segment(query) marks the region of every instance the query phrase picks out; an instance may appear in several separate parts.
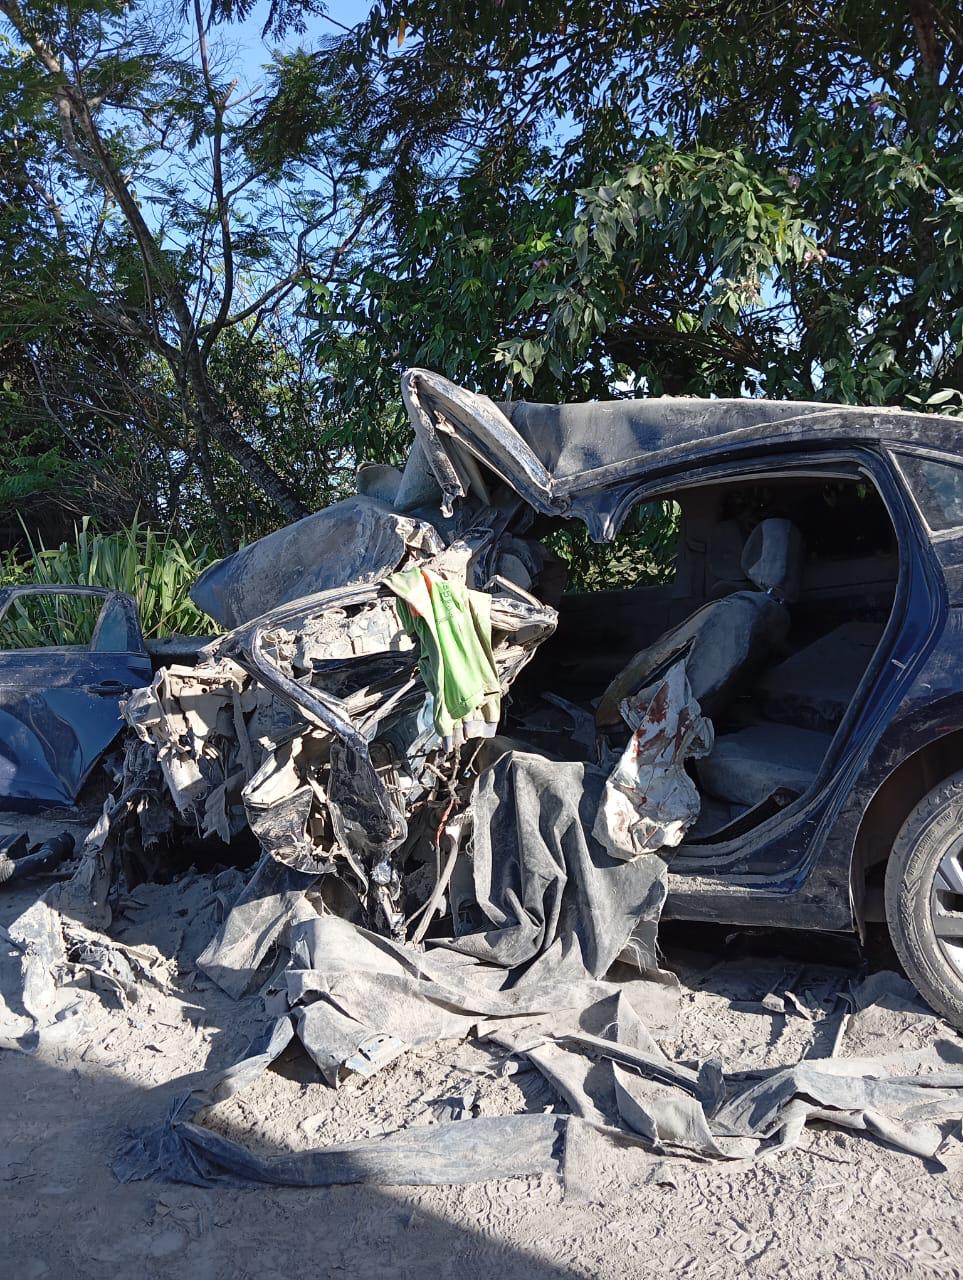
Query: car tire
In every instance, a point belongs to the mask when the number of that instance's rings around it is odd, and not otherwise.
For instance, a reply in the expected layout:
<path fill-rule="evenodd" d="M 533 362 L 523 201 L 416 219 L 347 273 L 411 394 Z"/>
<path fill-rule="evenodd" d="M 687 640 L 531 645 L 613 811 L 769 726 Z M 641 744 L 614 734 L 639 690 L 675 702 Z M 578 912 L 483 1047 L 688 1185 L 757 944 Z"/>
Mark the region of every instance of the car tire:
<path fill-rule="evenodd" d="M 925 796 L 910 813 L 897 836 L 887 866 L 885 882 L 885 910 L 891 940 L 908 977 L 933 1009 L 963 1030 L 963 771 L 945 780 Z"/>

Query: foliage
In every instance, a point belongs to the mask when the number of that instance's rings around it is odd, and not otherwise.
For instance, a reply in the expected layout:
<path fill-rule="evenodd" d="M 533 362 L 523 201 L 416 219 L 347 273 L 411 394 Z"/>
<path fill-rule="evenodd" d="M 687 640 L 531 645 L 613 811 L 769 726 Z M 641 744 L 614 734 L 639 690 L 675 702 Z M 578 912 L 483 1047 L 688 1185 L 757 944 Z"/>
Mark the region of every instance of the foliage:
<path fill-rule="evenodd" d="M 303 358 L 292 296 L 302 278 L 322 283 L 336 275 L 342 247 L 365 223 L 364 184 L 339 133 L 337 113 L 313 112 L 313 126 L 327 130 L 322 144 L 295 169 L 264 156 L 252 127 L 252 96 L 233 73 L 198 1 L 186 7 L 96 0 L 0 0 L 9 35 L 0 32 L 0 376 L 9 393 L 0 411 L 16 437 L 32 440 L 38 426 L 96 481 L 98 499 L 128 520 L 138 508 L 167 523 L 212 525 L 224 550 L 257 525 L 297 517 L 330 488 L 324 462 L 305 445 L 317 436 L 318 369 Z M 249 395 L 237 396 L 242 375 L 261 382 L 255 398 L 278 397 L 261 417 L 243 417 Z M 240 369 L 230 358 L 240 349 L 253 364 Z M 275 380 L 279 358 L 287 363 L 283 389 Z M 275 431 L 283 398 L 286 431 Z M 289 394 L 292 370 L 300 380 L 296 395 Z"/>
<path fill-rule="evenodd" d="M 38 453 L 18 453 L 13 455 L 7 464 L 7 470 L 0 478 L 0 509 L 19 508 L 30 497 L 69 485 L 70 468 L 55 446 Z"/>
<path fill-rule="evenodd" d="M 357 256 L 355 274 L 318 312 L 317 347 L 331 362 L 339 388 L 363 383 L 372 364 L 380 385 L 404 363 L 432 365 L 492 392 L 558 399 L 585 394 L 746 394 L 891 404 L 921 402 L 963 381 L 963 155 L 956 143 L 963 126 L 963 34 L 946 8 L 923 0 L 909 7 L 882 0 L 762 8 L 745 0 L 707 6 L 678 0 L 656 6 L 582 0 L 565 8 L 519 0 L 454 12 L 439 0 L 384 0 L 337 48 L 317 55 L 319 67 L 341 58 L 359 130 L 382 155 L 391 231 L 379 256 Z"/>
<path fill-rule="evenodd" d="M 454 7 L 439 0 L 379 0 L 353 29 L 330 37 L 315 0 L 212 0 L 211 6 L 91 0 L 0 0 L 0 326 L 0 427 L 10 460 L 2 492 L 34 529 L 91 512 L 104 530 L 134 518 L 226 548 L 344 493 L 361 458 L 399 461 L 410 437 L 398 399 L 398 373 L 424 364 L 500 399 L 522 396 L 545 400 L 668 394 L 741 395 L 963 409 L 963 31 L 952 7 L 929 0 L 815 0 L 807 5 L 576 0 L 563 8 L 534 0 Z M 275 41 L 292 32 L 300 41 L 272 51 L 260 88 L 247 82 L 229 48 L 230 24 L 259 15 Z M 580 534 L 566 534 L 565 551 L 585 581 L 595 570 Z"/>
<path fill-rule="evenodd" d="M 212 622 L 190 601 L 188 590 L 211 559 L 208 548 L 197 545 L 191 536 L 178 538 L 168 532 L 157 531 L 135 519 L 128 526 L 112 534 L 100 533 L 86 516 L 76 527 L 74 539 L 52 549 L 30 539 L 27 554 L 10 551 L 0 555 L 0 587 L 27 584 L 103 586 L 130 593 L 137 603 L 145 638 L 174 634 L 209 634 Z M 2 642 L 7 647 L 82 643 L 88 638 L 100 607 L 94 602 L 54 596 L 42 596 L 16 603 L 3 623 Z"/>
<path fill-rule="evenodd" d="M 588 592 L 625 589 L 670 581 L 675 566 L 679 521 L 679 508 L 671 499 L 639 505 L 633 510 L 612 542 L 601 546 L 592 542 L 586 529 L 578 522 L 559 523 L 544 539 L 547 545 L 568 564 L 568 590 Z"/>

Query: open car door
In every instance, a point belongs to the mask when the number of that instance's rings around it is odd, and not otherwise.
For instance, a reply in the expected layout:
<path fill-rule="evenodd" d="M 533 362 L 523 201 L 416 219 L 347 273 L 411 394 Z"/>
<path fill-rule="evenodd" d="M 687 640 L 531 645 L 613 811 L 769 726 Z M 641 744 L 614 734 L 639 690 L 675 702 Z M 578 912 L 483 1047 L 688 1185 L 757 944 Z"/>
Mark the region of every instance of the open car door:
<path fill-rule="evenodd" d="M 23 586 L 0 590 L 0 682 L 0 807 L 28 811 L 73 804 L 92 770 L 122 728 L 119 702 L 133 689 L 150 683 L 152 673 L 134 600 L 125 593 L 94 587 L 56 586 Z M 62 609 L 84 644 L 43 645 L 43 629 L 35 623 L 42 614 L 42 596 Z M 12 640 L 22 647 L 6 647 Z"/>

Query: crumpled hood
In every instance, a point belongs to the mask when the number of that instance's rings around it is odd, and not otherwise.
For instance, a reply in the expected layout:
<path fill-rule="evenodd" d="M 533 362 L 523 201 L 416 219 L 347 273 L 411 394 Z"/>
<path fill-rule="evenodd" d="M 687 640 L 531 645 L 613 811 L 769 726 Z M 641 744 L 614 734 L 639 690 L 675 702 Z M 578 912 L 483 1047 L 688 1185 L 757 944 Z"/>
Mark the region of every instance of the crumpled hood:
<path fill-rule="evenodd" d="M 308 596 L 351 584 L 368 585 L 382 580 L 401 564 L 410 547 L 437 553 L 442 545 L 430 523 L 394 513 L 379 500 L 359 495 L 337 503 L 262 538 L 213 565 L 200 576 L 190 593 L 194 602 L 224 628 L 233 629 L 277 607 Z"/>

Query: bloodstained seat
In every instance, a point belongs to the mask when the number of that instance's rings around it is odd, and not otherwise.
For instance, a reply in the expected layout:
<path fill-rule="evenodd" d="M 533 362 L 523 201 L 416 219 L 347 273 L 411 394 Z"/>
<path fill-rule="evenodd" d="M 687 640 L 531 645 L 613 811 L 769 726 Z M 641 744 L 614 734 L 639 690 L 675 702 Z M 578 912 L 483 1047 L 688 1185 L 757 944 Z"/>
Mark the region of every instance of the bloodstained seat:
<path fill-rule="evenodd" d="M 607 687 L 596 709 L 596 726 L 603 732 L 621 725 L 619 707 L 622 700 L 655 683 L 676 661 L 684 660 L 691 690 L 707 717 L 718 716 L 740 689 L 784 644 L 791 624 L 787 603 L 798 599 L 803 558 L 803 544 L 798 528 L 785 518 L 766 518 L 757 525 L 745 543 L 741 561 L 744 574 L 758 589 L 741 590 L 703 605 L 680 624 L 663 634 L 657 641 L 635 655 Z"/>

